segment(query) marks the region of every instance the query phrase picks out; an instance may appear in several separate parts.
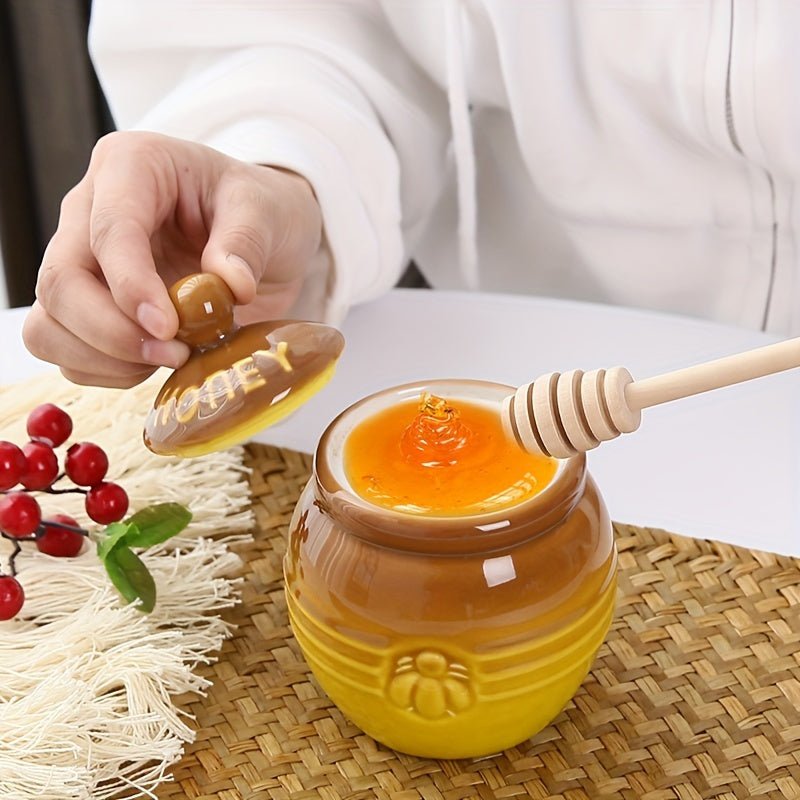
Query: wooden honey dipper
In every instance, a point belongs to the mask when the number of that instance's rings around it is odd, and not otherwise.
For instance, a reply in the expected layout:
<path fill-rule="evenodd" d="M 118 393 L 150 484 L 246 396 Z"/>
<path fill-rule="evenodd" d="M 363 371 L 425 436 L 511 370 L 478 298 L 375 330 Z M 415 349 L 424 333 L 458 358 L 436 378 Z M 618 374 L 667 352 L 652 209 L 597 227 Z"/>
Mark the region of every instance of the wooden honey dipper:
<path fill-rule="evenodd" d="M 640 426 L 642 409 L 791 369 L 800 366 L 800 338 L 796 338 L 638 381 L 623 366 L 586 372 L 575 370 L 564 373 L 548 373 L 521 387 L 503 401 L 502 418 L 504 430 L 527 452 L 565 459 L 591 449 L 624 433 L 634 432 Z"/>

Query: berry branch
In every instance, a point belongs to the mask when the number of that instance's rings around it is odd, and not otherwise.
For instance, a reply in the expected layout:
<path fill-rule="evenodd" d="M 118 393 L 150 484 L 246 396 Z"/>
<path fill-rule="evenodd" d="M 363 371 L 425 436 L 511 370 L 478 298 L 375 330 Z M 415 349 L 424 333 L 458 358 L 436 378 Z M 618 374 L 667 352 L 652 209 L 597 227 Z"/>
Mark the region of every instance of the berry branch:
<path fill-rule="evenodd" d="M 24 591 L 19 581 L 16 560 L 22 550 L 21 542 L 33 542 L 40 551 L 52 556 L 69 558 L 78 555 L 89 538 L 89 532 L 70 516 L 59 514 L 43 520 L 41 508 L 33 493 L 53 495 L 83 493 L 85 511 L 93 521 L 107 526 L 105 533 L 97 537 L 98 553 L 112 582 L 128 602 L 138 599 L 140 610 L 151 611 L 155 602 L 155 585 L 145 566 L 130 548 L 153 546 L 177 534 L 188 524 L 191 514 L 176 503 L 144 508 L 122 523 L 129 506 L 128 495 L 120 485 L 104 480 L 109 466 L 108 456 L 98 445 L 88 442 L 73 444 L 66 452 L 64 472 L 60 472 L 55 449 L 65 443 L 72 432 L 73 424 L 68 414 L 53 404 L 44 404 L 33 410 L 27 419 L 27 432 L 31 440 L 21 448 L 10 442 L 0 440 L 0 536 L 13 544 L 13 551 L 9 558 L 9 574 L 0 573 L 0 620 L 9 620 L 19 613 L 24 602 Z M 54 488 L 54 484 L 68 477 L 75 485 L 68 488 Z"/>
<path fill-rule="evenodd" d="M 2 535 L 5 538 L 11 539 L 14 549 L 9 559 L 10 573 L 12 577 L 15 577 L 17 573 L 16 568 L 16 558 L 21 551 L 21 547 L 20 540 L 9 537 L 5 534 Z M 25 538 L 29 539 L 32 537 L 27 537 Z"/>
<path fill-rule="evenodd" d="M 61 489 L 49 488 L 51 489 L 41 490 L 44 493 L 53 495 L 70 494 L 87 494 L 87 490 L 74 487 L 76 488 Z"/>

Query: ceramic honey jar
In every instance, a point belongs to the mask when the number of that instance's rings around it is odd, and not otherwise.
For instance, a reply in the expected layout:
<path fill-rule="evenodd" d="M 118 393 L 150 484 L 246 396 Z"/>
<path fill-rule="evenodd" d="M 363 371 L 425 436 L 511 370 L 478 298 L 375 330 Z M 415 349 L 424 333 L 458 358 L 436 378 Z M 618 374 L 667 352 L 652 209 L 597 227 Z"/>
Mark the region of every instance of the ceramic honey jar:
<path fill-rule="evenodd" d="M 319 684 L 343 713 L 366 733 L 393 749 L 418 756 L 453 759 L 489 755 L 526 740 L 552 721 L 584 680 L 610 625 L 614 607 L 617 562 L 610 521 L 602 499 L 586 469 L 585 456 L 538 464 L 536 474 L 503 476 L 499 447 L 505 447 L 490 430 L 482 461 L 465 459 L 461 472 L 470 478 L 469 486 L 450 485 L 442 469 L 462 434 L 453 427 L 420 458 L 414 449 L 430 432 L 419 435 L 415 406 L 428 395 L 477 410 L 457 423 L 467 430 L 483 414 L 498 419 L 501 404 L 514 387 L 478 381 L 435 381 L 392 388 L 363 399 L 340 414 L 324 432 L 315 454 L 313 474 L 294 511 L 284 563 L 287 601 L 292 629 Z M 381 421 L 395 408 L 409 415 L 403 463 L 387 470 L 384 446 L 395 435 L 380 436 Z M 372 460 L 382 477 L 352 469 L 360 454 Z M 407 493 L 389 484 L 407 470 Z M 489 484 L 499 476 L 508 483 L 501 492 Z M 476 502 L 471 486 L 484 492 Z M 434 506 L 445 495 L 448 500 L 441 509 Z M 417 436 L 408 450 L 408 436 Z"/>

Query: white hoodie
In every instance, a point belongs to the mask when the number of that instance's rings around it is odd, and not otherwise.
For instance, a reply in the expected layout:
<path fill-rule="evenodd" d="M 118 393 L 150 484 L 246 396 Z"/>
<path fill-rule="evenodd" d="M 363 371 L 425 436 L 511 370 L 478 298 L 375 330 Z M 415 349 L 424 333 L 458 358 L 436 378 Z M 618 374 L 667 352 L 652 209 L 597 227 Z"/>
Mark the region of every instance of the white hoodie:
<path fill-rule="evenodd" d="M 237 158 L 295 169 L 312 183 L 321 205 L 332 263 L 315 276 L 295 312 L 338 320 L 350 305 L 368 300 L 391 287 L 411 257 L 434 286 L 542 294 L 645 307 L 800 335 L 800 3 L 789 0 L 674 0 L 670 2 L 531 0 L 316 0 L 95 0 L 90 41 L 99 75 L 118 127 L 153 130 L 209 144 Z"/>

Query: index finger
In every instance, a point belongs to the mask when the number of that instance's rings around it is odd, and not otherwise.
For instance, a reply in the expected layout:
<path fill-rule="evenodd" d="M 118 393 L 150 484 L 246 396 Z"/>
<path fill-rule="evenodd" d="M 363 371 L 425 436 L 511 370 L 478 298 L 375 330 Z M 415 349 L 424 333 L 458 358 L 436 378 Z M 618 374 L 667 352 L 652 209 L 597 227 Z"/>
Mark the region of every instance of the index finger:
<path fill-rule="evenodd" d="M 173 338 L 178 330 L 178 318 L 165 286 L 156 269 L 150 239 L 163 221 L 166 198 L 154 165 L 132 158 L 133 154 L 120 154 L 111 167 L 99 170 L 94 179 L 94 192 L 90 221 L 91 248 L 117 306 L 128 316 L 156 338 L 166 340 Z"/>

